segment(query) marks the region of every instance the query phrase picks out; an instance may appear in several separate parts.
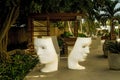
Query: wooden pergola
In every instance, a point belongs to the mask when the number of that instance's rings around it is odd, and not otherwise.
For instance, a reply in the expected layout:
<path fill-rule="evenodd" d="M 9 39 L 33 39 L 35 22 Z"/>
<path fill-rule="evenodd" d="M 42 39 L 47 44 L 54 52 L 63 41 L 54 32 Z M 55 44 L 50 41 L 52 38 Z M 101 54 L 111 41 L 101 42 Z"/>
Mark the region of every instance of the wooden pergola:
<path fill-rule="evenodd" d="M 32 42 L 33 33 L 32 35 L 34 26 L 33 24 L 33 20 L 40 20 L 47 21 L 47 27 L 46 25 L 47 29 L 47 36 L 50 36 L 50 21 L 75 21 L 74 32 L 74 36 L 77 37 L 78 35 L 78 21 L 84 16 L 82 14 L 78 13 L 50 13 L 46 14 L 30 14 L 28 20 L 28 27 L 29 25 L 28 31 L 29 31 L 31 35 L 30 34 L 31 40 Z"/>

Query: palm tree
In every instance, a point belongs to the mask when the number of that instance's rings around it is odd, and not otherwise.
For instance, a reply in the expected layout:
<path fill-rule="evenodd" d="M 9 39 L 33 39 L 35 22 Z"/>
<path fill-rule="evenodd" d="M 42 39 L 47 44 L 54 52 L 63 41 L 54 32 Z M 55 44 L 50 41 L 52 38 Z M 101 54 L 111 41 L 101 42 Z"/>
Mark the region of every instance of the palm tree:
<path fill-rule="evenodd" d="M 102 11 L 105 13 L 101 14 L 101 18 L 107 18 L 105 19 L 110 20 L 110 23 L 111 29 L 110 31 L 111 37 L 112 40 L 114 38 L 113 34 L 114 36 L 114 27 L 113 23 L 114 19 L 117 19 L 115 18 L 119 16 L 115 14 L 117 14 L 120 10 L 120 7 L 115 8 L 118 3 L 118 1 L 115 1 L 105 0 L 105 2 L 103 6 L 102 7 Z"/>

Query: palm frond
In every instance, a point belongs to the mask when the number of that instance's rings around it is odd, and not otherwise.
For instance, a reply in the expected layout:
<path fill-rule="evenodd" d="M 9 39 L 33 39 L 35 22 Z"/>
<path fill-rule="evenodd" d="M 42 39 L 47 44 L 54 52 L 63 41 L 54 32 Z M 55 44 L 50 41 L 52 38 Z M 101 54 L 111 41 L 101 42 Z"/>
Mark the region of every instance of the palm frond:
<path fill-rule="evenodd" d="M 107 49 L 111 52 L 117 54 L 119 54 L 120 52 L 120 42 L 114 41 L 108 41 L 106 44 Z"/>

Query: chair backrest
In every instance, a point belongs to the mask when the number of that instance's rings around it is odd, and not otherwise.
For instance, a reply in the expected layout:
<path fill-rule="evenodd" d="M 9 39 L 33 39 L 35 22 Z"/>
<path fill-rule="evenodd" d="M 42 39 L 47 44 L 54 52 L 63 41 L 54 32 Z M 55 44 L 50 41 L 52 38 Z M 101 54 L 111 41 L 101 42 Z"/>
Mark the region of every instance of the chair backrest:
<path fill-rule="evenodd" d="M 60 49 L 58 43 L 57 37 L 55 36 L 42 36 L 42 38 L 47 37 L 51 37 L 52 39 L 53 44 L 57 54 L 60 55 Z"/>

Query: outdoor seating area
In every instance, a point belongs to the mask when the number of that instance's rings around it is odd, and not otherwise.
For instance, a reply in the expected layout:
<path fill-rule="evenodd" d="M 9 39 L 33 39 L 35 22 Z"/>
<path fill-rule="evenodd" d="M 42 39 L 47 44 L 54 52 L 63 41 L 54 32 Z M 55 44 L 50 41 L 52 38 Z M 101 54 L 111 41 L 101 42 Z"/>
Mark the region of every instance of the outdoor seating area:
<path fill-rule="evenodd" d="M 0 80 L 120 80 L 120 40 L 120 0 L 0 0 L 0 58 Z"/>
<path fill-rule="evenodd" d="M 107 58 L 106 58 L 103 56 L 102 45 L 100 42 L 100 38 L 94 39 L 96 38 L 94 38 L 91 45 L 90 46 L 90 52 L 87 57 L 85 62 L 80 62 L 80 64 L 85 66 L 87 68 L 83 70 L 74 70 L 68 69 L 67 60 L 67 56 L 63 57 L 60 57 L 59 65 L 58 67 L 58 71 L 47 73 L 41 72 L 40 69 L 42 69 L 44 65 L 43 65 L 39 63 L 36 65 L 24 79 L 25 80 L 41 80 L 39 79 L 46 80 L 60 80 L 58 79 L 67 80 L 81 80 L 79 79 L 86 80 L 102 80 L 100 79 L 105 80 L 119 80 L 119 77 L 120 71 L 110 70 L 108 66 L 109 65 L 108 62 Z"/>

